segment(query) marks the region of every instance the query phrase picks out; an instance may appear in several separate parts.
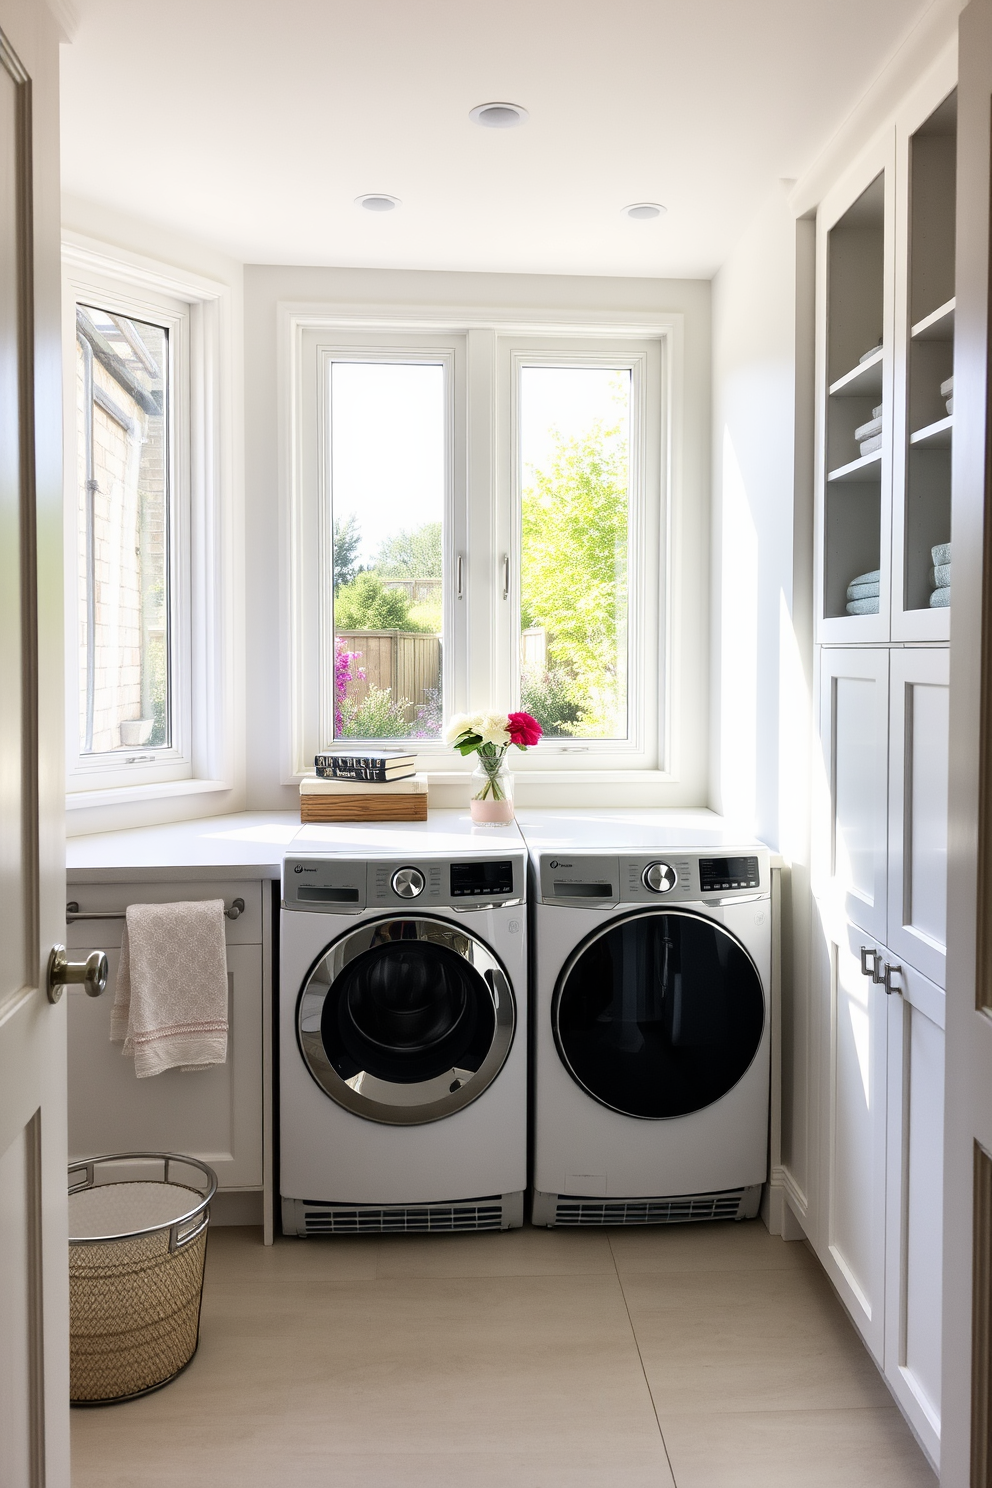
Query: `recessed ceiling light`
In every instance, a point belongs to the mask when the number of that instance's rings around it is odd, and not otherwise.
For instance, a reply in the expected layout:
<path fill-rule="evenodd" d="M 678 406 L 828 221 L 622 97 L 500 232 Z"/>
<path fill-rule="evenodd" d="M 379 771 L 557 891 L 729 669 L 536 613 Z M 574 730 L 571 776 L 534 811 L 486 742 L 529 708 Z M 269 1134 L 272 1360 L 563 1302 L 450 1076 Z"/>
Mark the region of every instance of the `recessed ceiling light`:
<path fill-rule="evenodd" d="M 368 211 L 380 213 L 393 211 L 401 205 L 401 200 L 393 196 L 381 193 L 372 193 L 357 197 L 354 204 Z"/>
<path fill-rule="evenodd" d="M 657 203 L 647 202 L 640 202 L 625 206 L 622 210 L 624 215 L 633 220 L 648 220 L 657 218 L 665 214 L 667 210 L 665 206 Z"/>
<path fill-rule="evenodd" d="M 474 107 L 470 112 L 470 118 L 479 125 L 487 128 L 502 129 L 515 127 L 525 122 L 529 116 L 528 110 L 516 104 L 505 102 L 491 102 Z"/>

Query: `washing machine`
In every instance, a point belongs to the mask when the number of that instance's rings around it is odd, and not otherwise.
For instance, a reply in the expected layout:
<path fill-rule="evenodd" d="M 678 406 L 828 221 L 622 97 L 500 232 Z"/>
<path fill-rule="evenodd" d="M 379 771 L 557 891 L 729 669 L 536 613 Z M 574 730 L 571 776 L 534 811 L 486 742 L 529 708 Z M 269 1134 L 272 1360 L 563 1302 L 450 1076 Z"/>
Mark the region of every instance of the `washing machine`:
<path fill-rule="evenodd" d="M 514 828 L 476 840 L 454 812 L 443 833 L 353 831 L 300 833 L 285 857 L 282 885 L 279 1016 L 279 1182 L 283 1233 L 300 1236 L 387 1231 L 464 1231 L 508 1228 L 522 1224 L 527 1165 L 527 1017 L 526 852 Z"/>
<path fill-rule="evenodd" d="M 531 859 L 533 1052 L 533 1223 L 543 1225 L 648 1224 L 756 1216 L 767 1172 L 769 1093 L 771 918 L 769 853 L 762 844 L 736 834 L 711 813 L 573 813 L 523 812 L 520 821 Z"/>

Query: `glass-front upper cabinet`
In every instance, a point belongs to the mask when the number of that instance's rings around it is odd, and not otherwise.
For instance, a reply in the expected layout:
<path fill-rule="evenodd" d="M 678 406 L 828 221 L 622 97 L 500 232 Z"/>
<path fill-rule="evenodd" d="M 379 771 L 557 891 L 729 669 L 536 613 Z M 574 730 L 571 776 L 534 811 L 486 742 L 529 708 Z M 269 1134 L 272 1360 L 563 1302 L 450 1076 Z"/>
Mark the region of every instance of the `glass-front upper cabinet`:
<path fill-rule="evenodd" d="M 957 92 L 951 92 L 921 120 L 910 118 L 900 137 L 900 177 L 905 180 L 907 209 L 900 225 L 900 251 L 897 255 L 897 363 L 906 373 L 901 381 L 894 456 L 892 635 L 895 640 L 943 640 L 949 636 L 951 592 L 951 454 L 953 419 L 954 286 Z"/>
<path fill-rule="evenodd" d="M 892 276 L 893 140 L 889 135 L 826 198 L 818 214 L 820 403 L 817 556 L 819 639 L 829 641 L 887 641 L 889 632 L 889 555 L 891 539 Z"/>
<path fill-rule="evenodd" d="M 822 643 L 945 641 L 949 638 L 951 591 L 950 485 L 953 405 L 956 125 L 953 56 L 937 62 L 895 120 L 823 200 L 817 214 L 818 447 L 817 492 L 817 640 Z"/>

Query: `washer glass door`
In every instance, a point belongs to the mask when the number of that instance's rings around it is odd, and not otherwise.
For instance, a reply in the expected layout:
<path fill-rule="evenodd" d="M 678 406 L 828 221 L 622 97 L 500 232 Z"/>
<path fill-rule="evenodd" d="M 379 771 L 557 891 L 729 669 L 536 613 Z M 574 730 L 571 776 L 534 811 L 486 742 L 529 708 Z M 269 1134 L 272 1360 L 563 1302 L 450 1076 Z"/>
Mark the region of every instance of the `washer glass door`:
<path fill-rule="evenodd" d="M 476 1099 L 495 1078 L 509 1051 L 514 1025 L 513 999 L 506 973 L 489 946 L 456 924 L 428 917 L 400 917 L 366 923 L 345 934 L 322 954 L 303 985 L 298 1006 L 298 1038 L 305 1063 L 322 1089 L 342 1106 L 370 1119 L 391 1124 L 417 1124 L 445 1117 Z"/>
<path fill-rule="evenodd" d="M 649 1119 L 683 1116 L 715 1102 L 735 1086 L 752 1063 L 762 1037 L 765 1013 L 761 981 L 753 961 L 736 937 L 711 920 L 689 911 L 648 911 L 618 919 L 580 945 L 563 970 L 553 998 L 552 1019 L 558 1051 L 570 1074 L 594 1099 L 622 1114 Z"/>

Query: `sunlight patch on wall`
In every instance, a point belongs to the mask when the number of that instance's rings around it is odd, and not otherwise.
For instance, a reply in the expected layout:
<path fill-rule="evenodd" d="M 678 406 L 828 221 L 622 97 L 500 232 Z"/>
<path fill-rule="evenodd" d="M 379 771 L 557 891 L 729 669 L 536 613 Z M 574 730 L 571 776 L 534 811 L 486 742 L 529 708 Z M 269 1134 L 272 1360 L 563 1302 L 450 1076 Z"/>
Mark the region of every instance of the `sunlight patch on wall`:
<path fill-rule="evenodd" d="M 721 796 L 724 815 L 753 827 L 756 814 L 757 657 L 758 564 L 758 539 L 746 488 L 729 429 L 724 428 L 723 444 L 722 506 L 721 725 Z"/>

